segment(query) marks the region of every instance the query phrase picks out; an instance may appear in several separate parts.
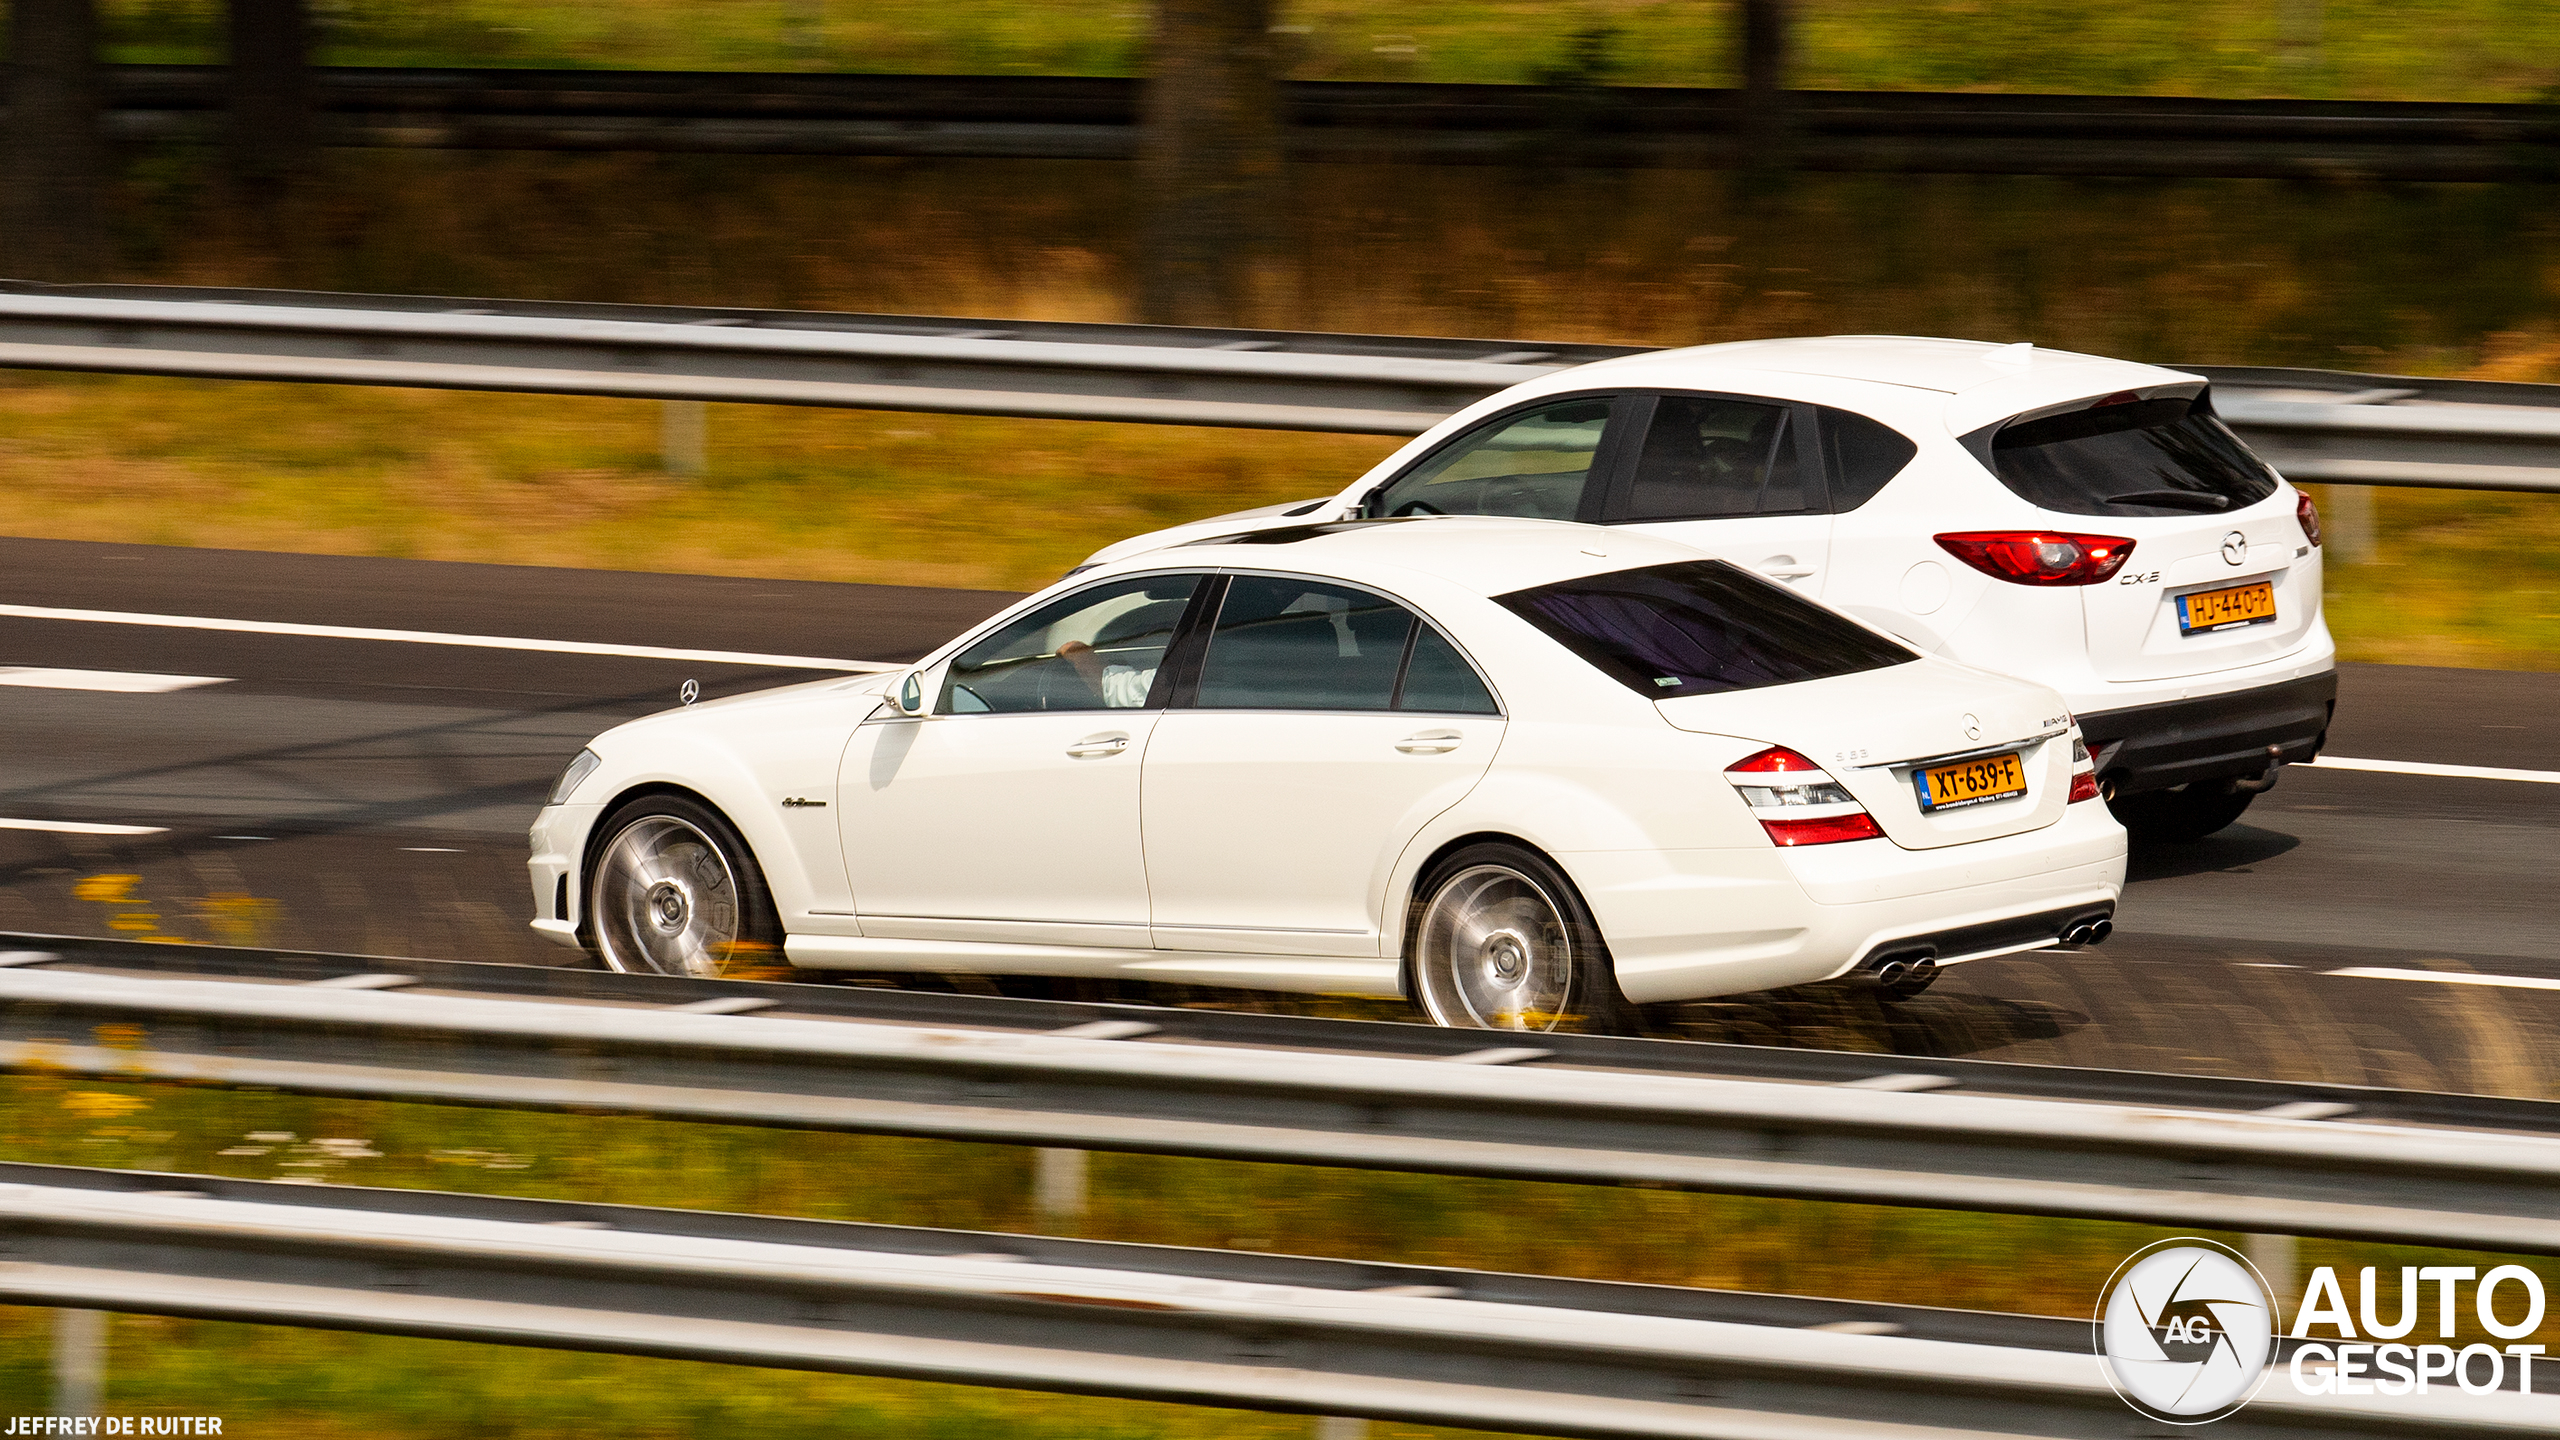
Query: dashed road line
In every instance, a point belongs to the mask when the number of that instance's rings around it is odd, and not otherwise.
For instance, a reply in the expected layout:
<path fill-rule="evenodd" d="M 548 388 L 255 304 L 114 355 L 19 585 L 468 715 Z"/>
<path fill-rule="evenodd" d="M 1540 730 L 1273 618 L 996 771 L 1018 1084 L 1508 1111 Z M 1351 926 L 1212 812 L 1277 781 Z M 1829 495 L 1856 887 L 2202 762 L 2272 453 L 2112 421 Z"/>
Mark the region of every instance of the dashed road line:
<path fill-rule="evenodd" d="M 2387 967 L 2349 967 L 2323 972 L 2328 975 L 2350 977 L 2543 990 L 2560 990 L 2560 979 L 2552 978 L 2422 970 Z"/>
<path fill-rule="evenodd" d="M 2310 767 L 2448 778 L 2501 780 L 2531 783 L 2560 784 L 2560 771 L 2453 765 L 2424 762 L 2381 760 L 2324 755 L 2306 763 Z"/>
<path fill-rule="evenodd" d="M 99 623 L 301 637 L 426 644 L 539 652 L 864 673 L 877 673 L 901 668 L 896 664 L 818 657 L 391 629 L 1 604 L 0 617 Z"/>
<path fill-rule="evenodd" d="M 166 833 L 165 827 L 124 825 L 80 822 L 26 819 L 0 817 L 0 829 L 69 834 L 134 836 Z"/>
<path fill-rule="evenodd" d="M 162 693 L 228 683 L 227 677 L 196 676 L 44 667 L 0 666 L 0 686 L 126 693 Z"/>

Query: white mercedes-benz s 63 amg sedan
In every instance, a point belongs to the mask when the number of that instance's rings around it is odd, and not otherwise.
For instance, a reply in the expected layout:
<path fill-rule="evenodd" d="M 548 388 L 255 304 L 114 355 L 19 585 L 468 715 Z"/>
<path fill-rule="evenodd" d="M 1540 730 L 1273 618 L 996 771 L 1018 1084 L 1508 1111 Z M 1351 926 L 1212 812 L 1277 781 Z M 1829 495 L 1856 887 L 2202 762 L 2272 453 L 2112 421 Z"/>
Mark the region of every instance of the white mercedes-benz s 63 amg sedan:
<path fill-rule="evenodd" d="M 2125 831 L 2108 815 L 2073 717 L 2054 690 L 1930 656 L 1762 576 L 1664 539 L 1573 523 L 1497 518 L 1376 519 L 1271 529 L 1163 549 L 1089 570 L 1026 600 L 898 673 L 800 684 L 666 712 L 608 730 L 570 765 L 531 831 L 536 929 L 622 970 L 715 975 L 751 958 L 819 969 L 1110 977 L 1409 998 L 1440 1024 L 1505 1029 L 1611 1026 L 1631 1004 L 1750 992 L 1867 971 L 1891 998 L 1915 994 L 1948 962 L 2104 938 L 2124 879 Z"/>

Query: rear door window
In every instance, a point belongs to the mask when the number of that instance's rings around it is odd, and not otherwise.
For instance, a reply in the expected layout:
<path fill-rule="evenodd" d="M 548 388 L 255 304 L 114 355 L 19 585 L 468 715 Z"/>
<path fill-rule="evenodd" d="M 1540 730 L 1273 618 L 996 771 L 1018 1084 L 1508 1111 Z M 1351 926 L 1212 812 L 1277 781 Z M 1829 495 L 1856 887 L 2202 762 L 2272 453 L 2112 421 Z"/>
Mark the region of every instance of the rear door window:
<path fill-rule="evenodd" d="M 1808 493 L 1807 460 L 1799 444 L 1794 407 L 1714 396 L 1670 394 L 1656 398 L 1624 501 L 1612 520 L 1638 522 L 1804 512 L 1819 505 Z"/>
<path fill-rule="evenodd" d="M 1439 514 L 1505 516 L 1569 521 L 1596 516 L 1599 497 L 1593 489 L 1593 476 L 1616 405 L 1614 397 L 1598 396 L 1556 402 L 1500 417 L 1450 442 L 1371 496 L 1364 513 L 1372 518 Z"/>
<path fill-rule="evenodd" d="M 1966 443 L 2011 492 L 2047 511 L 2092 516 L 2158 516 L 2212 514 L 2252 505 L 2275 493 L 2276 478 L 2214 414 L 2206 395 L 2140 399 L 2128 395 L 2101 400 L 2085 408 L 2010 422 L 1966 436 Z"/>
<path fill-rule="evenodd" d="M 1394 706 L 1398 678 L 1415 618 L 1411 612 L 1379 595 L 1341 585 L 1283 577 L 1240 575 L 1230 580 L 1202 665 L 1195 703 L 1200 708 L 1332 710 L 1387 710 Z"/>
<path fill-rule="evenodd" d="M 1584 577 L 1499 596 L 1499 602 L 1632 691 L 1658 700 L 1822 679 L 1903 664 L 1919 658 L 1916 652 L 1796 594 L 1720 560 L 1698 560 Z"/>

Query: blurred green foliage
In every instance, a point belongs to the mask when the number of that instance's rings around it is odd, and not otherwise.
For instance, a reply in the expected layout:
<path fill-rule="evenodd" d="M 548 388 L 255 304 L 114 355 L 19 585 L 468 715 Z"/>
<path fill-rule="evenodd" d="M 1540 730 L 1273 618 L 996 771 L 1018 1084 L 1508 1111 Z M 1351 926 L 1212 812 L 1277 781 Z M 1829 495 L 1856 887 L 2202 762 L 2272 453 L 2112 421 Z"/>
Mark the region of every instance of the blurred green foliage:
<path fill-rule="evenodd" d="M 2530 101 L 2560 82 L 2560 12 L 2535 0 L 2190 0 L 2186 4 L 2096 6 L 2072 0 L 1827 0 L 1801 6 L 1796 83 L 1807 89 L 1901 89 L 2487 101 Z M 1143 68 L 1148 0 L 1100 6 L 1063 0 L 622 0 L 608 7 L 537 0 L 318 0 L 319 58 L 327 64 L 1130 75 Z M 1619 85 L 1733 84 L 1732 5 L 1726 0 L 1424 0 L 1385 7 L 1359 0 L 1292 0 L 1281 7 L 1299 78 L 1511 83 L 1601 73 Z M 106 0 L 115 56 L 131 62 L 202 63 L 221 53 L 220 0 Z M 1605 58 L 1586 53 L 1596 35 L 1610 37 Z"/>

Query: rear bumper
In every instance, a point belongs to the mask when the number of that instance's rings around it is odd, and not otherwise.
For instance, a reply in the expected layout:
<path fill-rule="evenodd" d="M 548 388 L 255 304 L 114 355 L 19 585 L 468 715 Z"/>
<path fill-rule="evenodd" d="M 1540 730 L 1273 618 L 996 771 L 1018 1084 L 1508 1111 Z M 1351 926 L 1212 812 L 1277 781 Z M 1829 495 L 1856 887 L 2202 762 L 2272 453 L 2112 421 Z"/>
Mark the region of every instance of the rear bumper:
<path fill-rule="evenodd" d="M 2296 763 L 2314 758 L 2322 747 L 2335 705 L 2337 682 L 2334 670 L 2282 682 L 2209 696 L 2082 714 L 2076 717 L 2103 780 L 2112 781 L 2117 794 L 2157 790 L 2201 780 L 2213 781 L 2262 775 L 2275 762 Z"/>
<path fill-rule="evenodd" d="M 1912 852 L 1883 839 L 1795 849 L 1571 853 L 1560 857 L 1593 910 L 1611 950 L 1621 991 L 1637 1004 L 1791 987 L 1834 977 L 1881 953 L 1926 946 L 1940 964 L 2054 944 L 2070 919 L 2112 912 L 2122 893 L 2126 835 L 2101 804 L 2083 801 L 2052 825 L 2020 835 Z"/>

